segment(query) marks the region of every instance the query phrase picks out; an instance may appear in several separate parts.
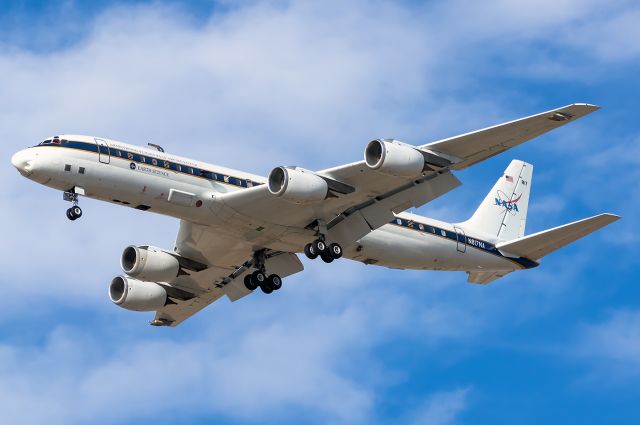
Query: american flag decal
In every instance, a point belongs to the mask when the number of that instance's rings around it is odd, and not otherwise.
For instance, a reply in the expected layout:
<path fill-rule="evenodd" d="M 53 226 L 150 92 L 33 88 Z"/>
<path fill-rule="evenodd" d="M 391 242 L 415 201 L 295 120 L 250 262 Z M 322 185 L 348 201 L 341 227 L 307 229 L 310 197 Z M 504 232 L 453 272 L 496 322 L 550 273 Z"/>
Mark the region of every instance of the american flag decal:
<path fill-rule="evenodd" d="M 506 180 L 509 182 L 513 183 L 513 177 L 508 175 L 505 175 Z"/>

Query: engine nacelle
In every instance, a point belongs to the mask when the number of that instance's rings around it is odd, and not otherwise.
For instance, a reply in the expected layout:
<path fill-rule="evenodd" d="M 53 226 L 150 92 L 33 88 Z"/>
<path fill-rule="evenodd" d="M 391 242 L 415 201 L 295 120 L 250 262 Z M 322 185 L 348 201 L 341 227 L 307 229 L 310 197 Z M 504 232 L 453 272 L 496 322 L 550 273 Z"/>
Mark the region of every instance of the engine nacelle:
<path fill-rule="evenodd" d="M 398 177 L 404 177 L 409 178 L 418 176 L 425 168 L 425 160 L 424 156 L 419 150 L 412 146 L 393 140 L 373 140 L 366 146 L 364 155 L 367 166 L 382 173 Z"/>
<path fill-rule="evenodd" d="M 276 167 L 271 172 L 268 179 L 268 190 L 274 195 L 279 196 L 289 201 L 300 204 L 319 202 L 326 198 L 329 190 L 328 183 L 321 177 L 310 171 L 299 168 Z"/>
<path fill-rule="evenodd" d="M 129 310 L 138 311 L 155 311 L 165 306 L 167 299 L 167 294 L 165 289 L 160 285 L 154 282 L 150 282 L 142 281 L 121 276 L 117 276 L 112 281 L 109 287 L 109 296 L 112 302 L 121 307 Z"/>
<path fill-rule="evenodd" d="M 144 281 L 161 282 L 173 282 L 179 274 L 180 266 L 178 259 L 174 256 L 155 247 L 146 247 L 128 246 L 123 252 L 121 259 L 121 267 L 126 274 Z"/>

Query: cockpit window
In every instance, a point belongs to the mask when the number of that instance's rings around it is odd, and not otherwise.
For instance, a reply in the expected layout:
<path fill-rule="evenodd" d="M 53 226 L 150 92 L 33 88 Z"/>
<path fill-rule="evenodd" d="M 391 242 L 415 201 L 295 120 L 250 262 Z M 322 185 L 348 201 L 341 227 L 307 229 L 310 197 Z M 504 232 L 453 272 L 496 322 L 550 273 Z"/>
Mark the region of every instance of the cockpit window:
<path fill-rule="evenodd" d="M 40 145 L 51 144 L 52 140 L 51 139 L 47 139 L 45 140 L 38 145 Z"/>

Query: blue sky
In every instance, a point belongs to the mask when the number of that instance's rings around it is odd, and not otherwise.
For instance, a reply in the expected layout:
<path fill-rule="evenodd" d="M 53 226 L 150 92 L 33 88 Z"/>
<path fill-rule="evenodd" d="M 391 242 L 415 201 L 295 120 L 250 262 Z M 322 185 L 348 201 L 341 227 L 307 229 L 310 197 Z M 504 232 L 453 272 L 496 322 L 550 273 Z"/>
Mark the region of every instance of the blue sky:
<path fill-rule="evenodd" d="M 446 424 L 637 423 L 640 418 L 640 290 L 637 284 L 640 190 L 640 143 L 637 99 L 640 92 L 640 7 L 633 1 L 572 0 L 449 2 L 324 1 L 201 1 L 191 2 L 0 2 L 0 133 L 3 232 L 0 314 L 0 409 L 9 422 L 28 424 L 218 423 Z M 21 178 L 8 162 L 12 152 L 62 132 L 98 135 L 137 144 L 160 143 L 170 152 L 265 175 L 274 166 L 291 163 L 317 170 L 361 158 L 363 148 L 372 138 L 393 137 L 416 145 L 575 102 L 588 102 L 603 106 L 599 112 L 458 174 L 464 186 L 416 212 L 456 222 L 468 218 L 512 157 L 535 164 L 527 233 L 606 211 L 623 215 L 623 220 L 545 259 L 538 269 L 513 274 L 484 288 L 467 284 L 464 274 L 387 270 L 344 261 L 331 264 L 305 261 L 306 272 L 288 279 L 283 290 L 271 297 L 256 294 L 232 305 L 223 300 L 173 330 L 148 327 L 149 317 L 117 308 L 106 297 L 108 281 L 119 272 L 118 259 L 123 248 L 132 243 L 172 247 L 178 221 L 83 199 L 84 217 L 73 223 L 66 219 L 60 194 Z"/>

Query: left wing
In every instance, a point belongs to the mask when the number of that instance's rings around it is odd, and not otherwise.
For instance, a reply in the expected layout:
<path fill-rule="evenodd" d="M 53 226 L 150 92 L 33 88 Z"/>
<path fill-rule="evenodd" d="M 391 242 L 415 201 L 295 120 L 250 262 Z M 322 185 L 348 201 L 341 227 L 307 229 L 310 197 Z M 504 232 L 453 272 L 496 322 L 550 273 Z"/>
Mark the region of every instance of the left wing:
<path fill-rule="evenodd" d="M 233 302 L 251 293 L 241 281 L 251 266 L 254 249 L 251 244 L 239 239 L 224 236 L 213 232 L 206 226 L 181 221 L 176 243 L 175 252 L 183 257 L 208 267 L 197 271 L 189 271 L 170 285 L 179 291 L 172 292 L 168 291 L 170 302 L 158 311 L 151 324 L 161 326 L 176 326 L 208 305 L 225 295 Z M 270 272 L 285 277 L 303 270 L 303 265 L 295 254 L 276 251 L 267 251 L 265 265 Z"/>

